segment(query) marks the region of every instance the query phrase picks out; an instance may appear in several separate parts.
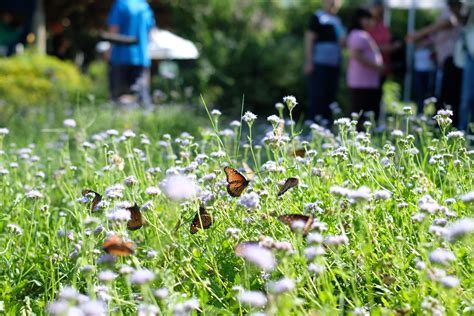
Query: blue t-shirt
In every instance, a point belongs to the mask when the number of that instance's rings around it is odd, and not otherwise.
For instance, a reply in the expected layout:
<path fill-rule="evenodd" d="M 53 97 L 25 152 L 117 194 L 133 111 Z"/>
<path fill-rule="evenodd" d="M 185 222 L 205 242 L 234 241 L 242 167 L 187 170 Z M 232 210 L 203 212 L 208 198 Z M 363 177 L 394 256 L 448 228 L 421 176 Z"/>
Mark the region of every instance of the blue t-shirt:
<path fill-rule="evenodd" d="M 146 0 L 116 0 L 112 8 L 108 18 L 108 26 L 118 26 L 119 32 L 121 34 L 135 37 L 137 40 L 137 44 L 113 44 L 110 62 L 114 64 L 133 65 L 149 67 L 151 63 L 148 51 L 148 38 L 150 30 L 155 24 L 154 15 Z"/>

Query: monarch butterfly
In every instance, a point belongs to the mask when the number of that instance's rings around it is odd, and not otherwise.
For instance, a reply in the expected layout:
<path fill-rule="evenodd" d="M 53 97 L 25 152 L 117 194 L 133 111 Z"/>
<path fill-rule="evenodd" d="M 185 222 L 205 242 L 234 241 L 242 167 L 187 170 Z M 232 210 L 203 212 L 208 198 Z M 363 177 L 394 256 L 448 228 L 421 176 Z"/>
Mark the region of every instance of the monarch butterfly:
<path fill-rule="evenodd" d="M 306 150 L 303 148 L 299 148 L 301 149 L 297 149 L 293 151 L 293 149 L 290 149 L 288 152 L 289 155 L 291 156 L 304 158 L 306 153 Z"/>
<path fill-rule="evenodd" d="M 140 209 L 136 203 L 133 206 L 126 209 L 131 212 L 131 217 L 129 221 L 127 223 L 127 228 L 130 230 L 136 230 L 142 227 L 145 223 L 144 219 L 143 219 L 141 214 Z"/>
<path fill-rule="evenodd" d="M 82 194 L 85 198 L 88 194 L 94 194 L 94 197 L 91 203 L 90 204 L 90 208 L 92 211 L 95 210 L 98 204 L 102 199 L 102 196 L 98 193 L 92 190 L 88 189 L 84 189 L 82 192 Z"/>
<path fill-rule="evenodd" d="M 108 253 L 112 255 L 119 256 L 128 256 L 132 254 L 133 254 L 133 243 L 131 242 L 125 242 L 119 237 L 115 235 L 113 235 L 113 236 L 106 240 L 103 245 L 103 250 Z"/>
<path fill-rule="evenodd" d="M 236 256 L 243 257 L 245 253 L 246 248 L 250 246 L 257 246 L 259 245 L 259 241 L 246 241 L 238 244 L 234 247 L 234 251 Z"/>
<path fill-rule="evenodd" d="M 228 184 L 227 185 L 227 191 L 231 197 L 239 197 L 242 193 L 244 189 L 248 186 L 249 182 L 245 177 L 236 170 L 230 167 L 225 167 L 224 170 Z"/>
<path fill-rule="evenodd" d="M 207 229 L 211 226 L 213 222 L 213 218 L 212 217 L 206 210 L 204 206 L 199 206 L 199 211 L 195 216 L 191 224 L 190 229 L 191 234 L 195 234 L 200 229 Z"/>
<path fill-rule="evenodd" d="M 280 189 L 277 195 L 280 196 L 290 189 L 298 185 L 299 181 L 297 178 L 291 177 L 289 178 L 288 178 Z"/>
<path fill-rule="evenodd" d="M 302 229 L 303 237 L 306 237 L 310 230 L 311 230 L 313 222 L 314 222 L 314 218 L 311 216 L 300 214 L 289 214 L 287 215 L 282 215 L 278 216 L 278 219 L 283 223 L 289 226 L 293 232 L 299 228 L 299 227 L 303 226 L 303 231 Z"/>

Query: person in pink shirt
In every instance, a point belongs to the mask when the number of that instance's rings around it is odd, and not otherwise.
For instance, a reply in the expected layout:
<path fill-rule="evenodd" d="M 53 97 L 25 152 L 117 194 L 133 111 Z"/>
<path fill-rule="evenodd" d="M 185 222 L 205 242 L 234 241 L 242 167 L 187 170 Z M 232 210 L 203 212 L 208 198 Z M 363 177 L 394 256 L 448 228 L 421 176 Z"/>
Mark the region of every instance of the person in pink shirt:
<path fill-rule="evenodd" d="M 373 19 L 371 13 L 367 9 L 359 8 L 354 12 L 352 29 L 348 37 L 347 44 L 349 52 L 349 63 L 347 71 L 347 84 L 350 89 L 351 95 L 351 112 L 357 112 L 364 111 L 365 113 L 370 112 L 374 112 L 374 120 L 377 121 L 379 112 L 379 89 L 382 75 L 385 69 L 383 65 L 383 58 L 377 45 L 369 32 L 373 25 Z"/>
<path fill-rule="evenodd" d="M 403 45 L 401 41 L 392 41 L 392 35 L 389 29 L 385 24 L 384 19 L 385 8 L 384 7 L 384 0 L 374 0 L 370 9 L 374 20 L 373 27 L 369 31 L 372 37 L 378 46 L 382 55 L 386 71 L 384 75 L 386 76 L 390 75 L 391 71 L 391 59 L 390 57 L 392 53 L 402 48 Z"/>

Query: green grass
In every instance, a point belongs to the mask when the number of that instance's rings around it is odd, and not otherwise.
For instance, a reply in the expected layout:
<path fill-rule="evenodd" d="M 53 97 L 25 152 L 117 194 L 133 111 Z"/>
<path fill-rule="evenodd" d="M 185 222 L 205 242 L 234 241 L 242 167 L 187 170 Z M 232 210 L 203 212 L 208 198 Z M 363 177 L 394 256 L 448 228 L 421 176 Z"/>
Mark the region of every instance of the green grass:
<path fill-rule="evenodd" d="M 1 184 L 0 199 L 0 306 L 7 315 L 45 314 L 49 303 L 60 300 L 61 289 L 69 285 L 92 300 L 106 300 L 107 312 L 120 315 L 133 315 L 141 304 L 157 306 L 166 315 L 179 314 L 180 304 L 192 298 L 199 302 L 198 312 L 207 315 L 246 314 L 259 311 L 272 315 L 340 315 L 368 311 L 374 315 L 395 315 L 407 310 L 411 315 L 427 312 L 427 303 L 432 297 L 439 303 L 434 306 L 449 315 L 472 313 L 474 308 L 473 235 L 452 243 L 429 230 L 435 218 L 450 221 L 473 216 L 473 204 L 464 203 L 460 197 L 474 190 L 473 152 L 466 148 L 465 140 L 448 137 L 449 127 L 439 129 L 405 115 L 394 116 L 387 131 L 357 133 L 351 123 L 324 135 L 314 129 L 286 127 L 283 133 L 289 138 L 261 143 L 261 135 L 250 134 L 246 122 L 240 127 L 230 127 L 216 115 L 210 115 L 209 128 L 202 128 L 202 115 L 188 108 L 164 107 L 151 114 L 106 108 L 78 107 L 72 111 L 78 127 L 66 129 L 61 122 L 69 116 L 58 110 L 11 117 L 2 125 L 11 131 L 0 139 L 0 180 Z M 147 195 L 146 188 L 159 186 L 167 175 L 176 171 L 194 177 L 201 190 L 208 192 L 207 209 L 215 221 L 209 229 L 190 234 L 189 227 L 201 203 L 198 198 L 176 203 L 165 194 Z M 347 236 L 348 243 L 332 247 L 327 239 L 323 244 L 326 253 L 309 260 L 305 255 L 310 242 L 280 222 L 276 216 L 289 213 L 310 214 L 326 226 L 323 236 Z M 279 264 L 268 274 L 234 254 L 234 247 L 241 241 L 258 240 L 261 236 L 291 243 L 293 251 L 271 250 Z M 249 209 L 227 194 L 223 166 L 229 165 L 242 170 L 247 163 L 256 174 L 243 195 L 254 192 L 259 196 L 259 207 Z M 126 223 L 109 220 L 106 213 L 121 201 L 129 201 L 141 205 L 152 201 L 152 208 L 141 211 L 147 224 L 136 232 L 127 230 Z M 116 258 L 116 263 L 103 263 L 103 243 L 110 232 L 131 240 L 136 246 L 134 256 Z M 85 188 L 99 192 L 110 205 L 94 213 L 78 200 Z M 119 272 L 123 264 L 138 269 L 146 268 L 154 272 L 155 280 L 141 285 L 132 284 L 128 275 Z M 268 299 L 265 307 L 249 307 L 238 302 L 239 290 L 262 291 Z M 123 182 L 128 175 L 137 178 L 135 186 L 124 186 L 123 198 L 113 199 L 105 196 L 106 188 Z M 430 261 L 429 254 L 437 248 L 450 249 L 457 259 L 444 266 Z M 294 280 L 295 288 L 281 294 L 272 293 L 267 285 L 284 277 Z M 299 185 L 278 198 L 279 182 L 289 177 L 299 177 Z M 453 288 L 443 287 L 441 273 L 457 277 L 461 283 Z M 353 200 L 354 190 L 366 186 L 372 193 L 372 198 Z M 118 275 L 114 281 L 101 282 L 98 274 L 109 269 Z M 162 300 L 152 295 L 157 288 L 166 288 L 170 294 Z M 304 158 L 295 158 L 287 152 L 304 147 L 307 153 Z M 374 193 L 380 190 L 391 191 L 390 199 L 375 199 Z M 307 269 L 311 263 L 323 266 L 325 271 L 318 275 Z M 120 139 L 126 129 L 132 129 L 137 137 Z M 32 190 L 39 190 L 41 197 L 32 199 L 24 196 Z M 111 127 L 121 132 L 117 137 L 104 136 Z M 241 229 L 235 238 L 225 232 L 229 228 Z M 433 202 L 419 205 L 425 195 L 431 195 Z M 417 212 L 426 216 L 420 222 L 411 219 Z M 78 301 L 69 298 L 68 305 L 83 307 Z M 419 209 L 427 205 L 434 208 L 433 214 Z M 425 269 L 416 269 L 418 260 L 427 264 Z M 403 130 L 398 138 L 390 133 L 396 129 Z M 319 208 L 308 209 L 307 203 L 317 203 Z M 85 266 L 94 268 L 88 273 L 82 272 Z M 22 229 L 16 234 L 11 223 Z M 450 198 L 456 199 L 450 205 L 444 201 Z M 94 144 L 93 148 L 84 145 L 85 141 Z M 276 125 L 274 135 L 281 133 Z M 345 196 L 334 194 L 342 190 Z M 175 231 L 179 219 L 182 225 Z"/>

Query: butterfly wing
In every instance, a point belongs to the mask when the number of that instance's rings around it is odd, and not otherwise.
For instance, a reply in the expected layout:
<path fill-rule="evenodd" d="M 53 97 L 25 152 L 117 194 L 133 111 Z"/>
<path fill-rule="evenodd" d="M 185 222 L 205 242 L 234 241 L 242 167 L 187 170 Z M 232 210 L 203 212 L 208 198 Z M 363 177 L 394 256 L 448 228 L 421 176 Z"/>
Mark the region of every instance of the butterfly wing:
<path fill-rule="evenodd" d="M 291 156 L 304 158 L 306 153 L 306 150 L 303 148 L 299 148 L 301 149 L 297 149 L 293 151 L 292 149 L 287 153 Z"/>
<path fill-rule="evenodd" d="M 144 225 L 145 222 L 140 211 L 140 209 L 136 203 L 133 206 L 126 209 L 129 210 L 131 214 L 131 218 L 130 219 L 127 223 L 127 228 L 130 230 L 136 230 L 140 228 Z"/>
<path fill-rule="evenodd" d="M 236 170 L 232 168 L 228 167 L 224 167 L 224 171 L 226 174 L 226 178 L 228 183 L 227 188 L 227 192 L 233 197 L 239 197 L 242 193 L 249 183 L 245 177 Z"/>
<path fill-rule="evenodd" d="M 191 224 L 190 230 L 191 234 L 195 234 L 200 229 L 207 229 L 212 225 L 213 221 L 212 216 L 208 213 L 204 207 L 205 206 L 200 206 L 199 211 L 195 216 Z"/>
<path fill-rule="evenodd" d="M 91 193 L 94 194 L 94 197 L 90 205 L 90 209 L 93 210 L 95 210 L 98 204 L 102 199 L 102 196 L 98 193 L 94 191 L 89 189 L 86 189 L 82 191 L 82 195 L 85 196 L 86 196 Z"/>
<path fill-rule="evenodd" d="M 280 196 L 284 194 L 285 192 L 294 187 L 298 185 L 299 181 L 297 178 L 296 178 L 291 177 L 287 179 L 284 184 L 280 189 L 278 193 L 278 196 Z"/>
<path fill-rule="evenodd" d="M 132 254 L 133 254 L 133 243 L 129 242 L 123 242 L 119 237 L 114 235 L 108 239 L 104 242 L 103 247 L 104 251 L 112 255 L 117 256 L 128 256 Z"/>
<path fill-rule="evenodd" d="M 309 216 L 301 214 L 291 214 L 287 215 L 282 215 L 277 218 L 283 223 L 289 226 L 292 231 L 294 231 L 297 222 L 301 222 L 304 223 L 303 232 L 303 236 L 306 236 L 311 229 L 314 219 L 312 216 Z"/>

